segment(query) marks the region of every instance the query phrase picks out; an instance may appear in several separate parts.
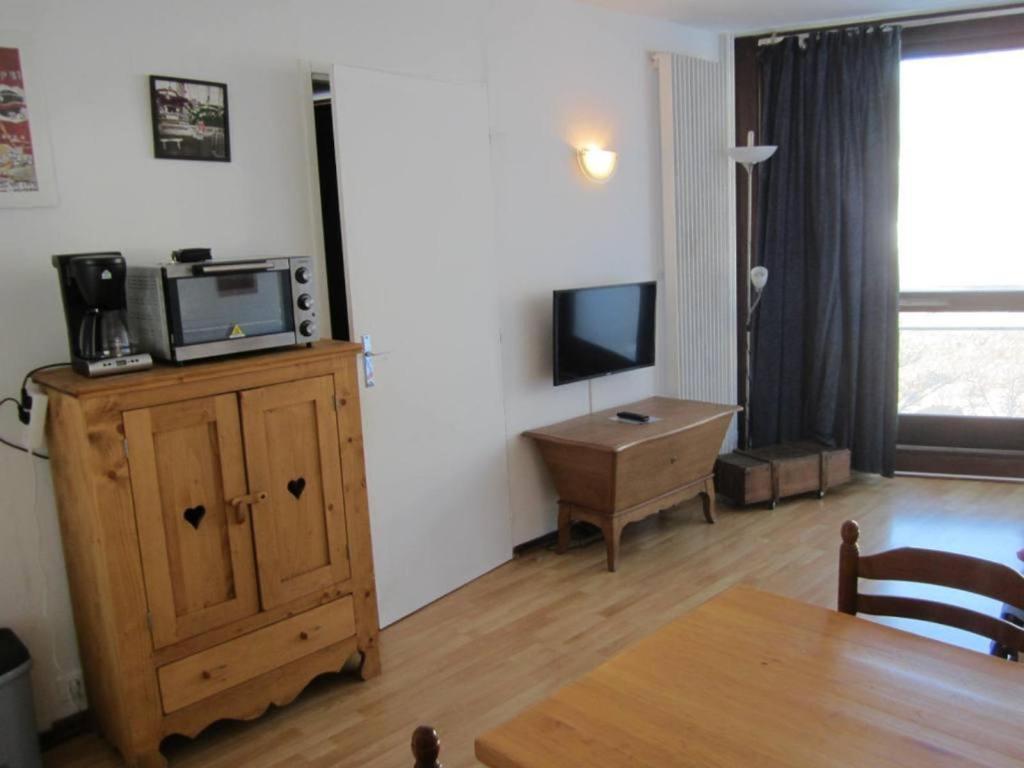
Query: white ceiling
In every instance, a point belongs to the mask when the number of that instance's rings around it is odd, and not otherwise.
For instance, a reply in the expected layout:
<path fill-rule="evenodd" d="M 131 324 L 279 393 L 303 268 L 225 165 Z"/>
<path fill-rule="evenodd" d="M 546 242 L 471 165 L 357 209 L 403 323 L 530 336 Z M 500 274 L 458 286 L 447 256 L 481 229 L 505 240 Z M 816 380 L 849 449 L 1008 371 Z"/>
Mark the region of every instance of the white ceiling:
<path fill-rule="evenodd" d="M 990 0 L 581 0 L 587 3 L 623 12 L 671 20 L 700 28 L 729 32 L 762 31 L 812 25 L 816 23 L 921 13 L 996 5 Z"/>

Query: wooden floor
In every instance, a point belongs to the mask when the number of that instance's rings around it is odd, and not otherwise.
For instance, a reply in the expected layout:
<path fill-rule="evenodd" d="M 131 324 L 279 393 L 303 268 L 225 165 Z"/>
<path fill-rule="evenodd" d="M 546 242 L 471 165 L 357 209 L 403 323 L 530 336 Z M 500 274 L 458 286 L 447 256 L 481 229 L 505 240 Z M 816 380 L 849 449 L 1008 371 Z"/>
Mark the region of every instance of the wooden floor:
<path fill-rule="evenodd" d="M 1015 552 L 1024 545 L 1024 484 L 900 477 L 896 479 L 860 478 L 821 501 L 813 497 L 785 501 L 776 509 L 737 510 L 720 503 L 718 525 L 706 525 L 697 502 L 626 528 L 618 573 L 606 572 L 604 547 L 599 543 L 558 556 L 543 548 L 533 550 L 383 631 L 381 638 L 384 673 L 365 684 L 343 675 L 321 677 L 294 703 L 251 723 L 218 723 L 194 741 L 174 740 L 164 746 L 174 768 L 278 768 L 333 767 L 388 768 L 411 765 L 408 743 L 412 729 L 421 722 L 437 726 L 443 738 L 442 760 L 448 768 L 473 765 L 473 739 L 728 586 L 738 582 L 834 608 L 840 523 L 851 517 L 862 523 L 862 552 L 903 545 L 949 549 L 1016 565 Z M 83 738 L 60 746 L 44 755 L 46 766 L 76 768 L 117 766 L 119 762 L 98 738 Z M 987 643 L 950 631 L 941 636 L 982 650 Z"/>

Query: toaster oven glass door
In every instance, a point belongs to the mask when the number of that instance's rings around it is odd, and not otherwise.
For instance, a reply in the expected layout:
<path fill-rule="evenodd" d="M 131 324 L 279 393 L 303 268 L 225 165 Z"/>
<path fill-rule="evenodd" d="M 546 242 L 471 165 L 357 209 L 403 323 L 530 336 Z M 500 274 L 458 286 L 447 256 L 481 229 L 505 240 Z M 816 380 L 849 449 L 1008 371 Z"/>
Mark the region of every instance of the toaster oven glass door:
<path fill-rule="evenodd" d="M 290 273 L 285 270 L 250 272 L 235 272 L 213 275 L 183 277 L 167 281 L 169 312 L 176 346 L 184 346 L 226 340 L 294 332 L 294 319 Z"/>

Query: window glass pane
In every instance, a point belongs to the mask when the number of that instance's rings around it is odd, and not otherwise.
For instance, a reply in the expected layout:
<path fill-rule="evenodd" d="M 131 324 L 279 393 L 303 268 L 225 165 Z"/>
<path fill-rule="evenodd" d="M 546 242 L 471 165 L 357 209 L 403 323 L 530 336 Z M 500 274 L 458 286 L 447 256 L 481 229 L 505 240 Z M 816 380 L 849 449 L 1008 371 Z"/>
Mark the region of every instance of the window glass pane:
<path fill-rule="evenodd" d="M 901 141 L 899 235 L 901 291 L 1024 288 L 1024 239 L 1020 235 L 1024 212 L 1024 152 L 1019 141 L 1024 124 L 1024 98 L 1020 97 L 1024 74 L 1024 50 L 906 60 L 901 65 Z"/>
<path fill-rule="evenodd" d="M 900 314 L 899 412 L 906 413 L 1024 418 L 1024 313 L 931 313 L 905 312 Z"/>

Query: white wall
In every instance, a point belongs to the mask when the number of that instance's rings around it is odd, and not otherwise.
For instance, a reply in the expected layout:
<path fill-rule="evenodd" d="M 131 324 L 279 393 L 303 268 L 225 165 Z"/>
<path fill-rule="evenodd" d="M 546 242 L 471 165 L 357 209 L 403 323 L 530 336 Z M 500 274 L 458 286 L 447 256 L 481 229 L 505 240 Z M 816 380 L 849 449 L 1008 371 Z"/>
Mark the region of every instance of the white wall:
<path fill-rule="evenodd" d="M 659 277 L 660 234 L 656 82 L 646 52 L 668 50 L 716 58 L 716 37 L 672 24 L 615 14 L 564 0 L 176 0 L 172 3 L 149 0 L 0 0 L 0 28 L 32 33 L 37 64 L 36 83 L 46 94 L 60 204 L 53 208 L 0 211 L 0 392 L 15 394 L 24 370 L 67 357 L 56 278 L 48 258 L 55 253 L 116 248 L 132 260 L 157 261 L 179 246 L 210 245 L 221 258 L 267 253 L 312 253 L 316 247 L 300 60 L 343 63 L 443 79 L 485 81 L 489 87 L 501 287 L 504 371 L 514 535 L 519 542 L 554 528 L 554 496 L 535 456 L 517 435 L 524 429 L 586 412 L 587 384 L 550 387 L 549 302 L 552 288 Z M 40 726 L 74 711 L 56 680 L 79 667 L 47 465 L 5 449 L 0 456 L 0 625 L 12 626 L 28 644 L 37 662 L 33 675 Z M 153 160 L 146 78 L 153 73 L 228 82 L 233 162 L 227 165 Z M 620 171 L 606 186 L 586 184 L 576 171 L 570 145 L 589 138 L 604 140 L 621 153 Z M 624 374 L 594 384 L 594 407 L 611 406 L 658 390 L 658 371 Z M 3 411 L 0 432 L 17 432 L 12 407 Z"/>
<path fill-rule="evenodd" d="M 520 544 L 556 528 L 555 493 L 537 452 L 522 431 L 589 412 L 591 387 L 595 411 L 666 391 L 666 382 L 658 367 L 554 388 L 551 382 L 551 291 L 555 289 L 656 279 L 662 274 L 657 76 L 647 53 L 666 49 L 714 59 L 719 55 L 716 37 L 635 17 L 608 15 L 568 3 L 512 2 L 499 5 L 491 20 L 491 44 L 488 48 L 493 127 L 499 268 L 501 272 L 502 334 L 514 544 Z M 619 151 L 619 168 L 607 184 L 588 182 L 577 170 L 573 147 L 593 141 Z"/>

